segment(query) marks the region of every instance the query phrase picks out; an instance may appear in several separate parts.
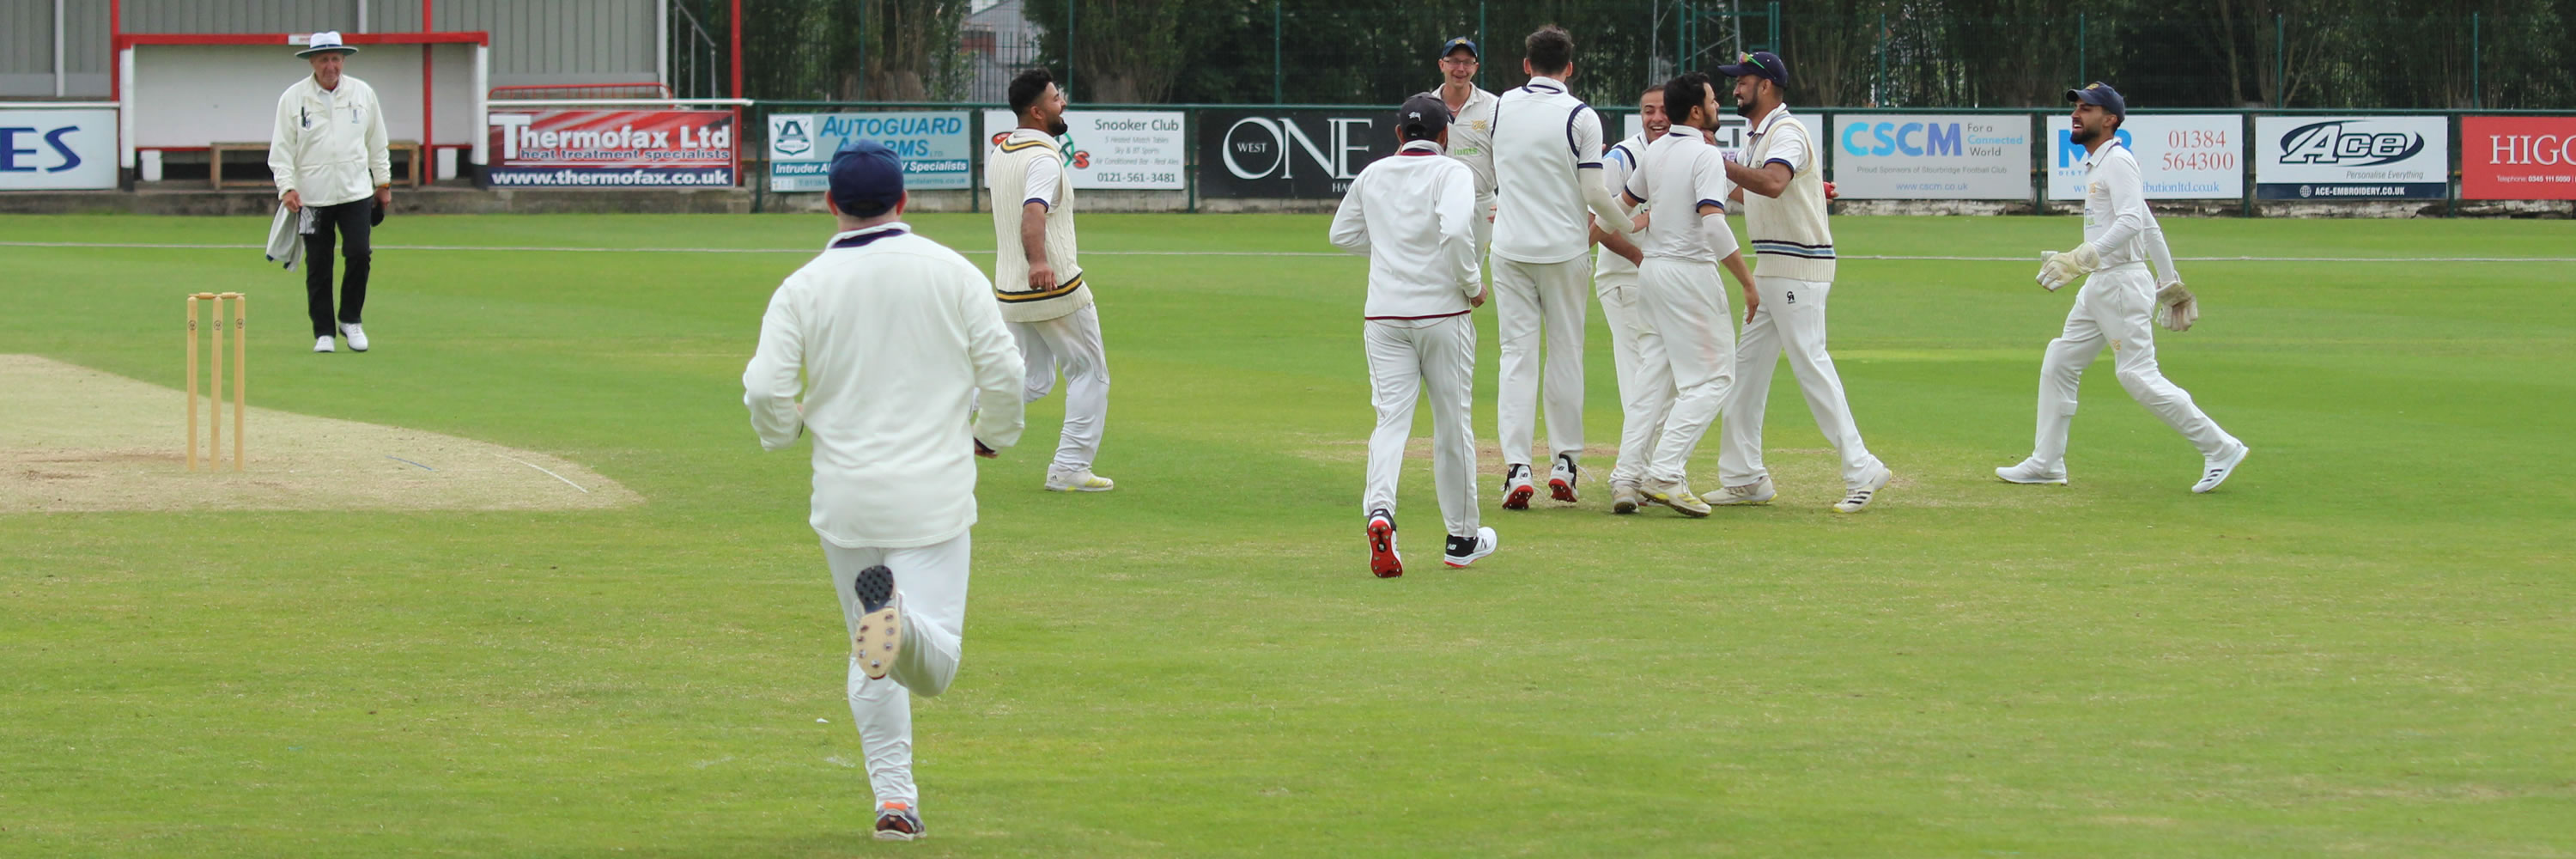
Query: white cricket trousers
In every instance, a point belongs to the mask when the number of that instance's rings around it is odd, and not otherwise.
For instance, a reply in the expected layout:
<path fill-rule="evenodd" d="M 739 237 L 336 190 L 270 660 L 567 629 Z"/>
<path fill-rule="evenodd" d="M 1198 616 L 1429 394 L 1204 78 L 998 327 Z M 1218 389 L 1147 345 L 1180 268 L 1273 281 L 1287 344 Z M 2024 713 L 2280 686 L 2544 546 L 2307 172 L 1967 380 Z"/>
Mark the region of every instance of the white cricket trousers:
<path fill-rule="evenodd" d="M 1669 391 L 1651 391 L 1637 381 L 1637 372 L 1643 360 L 1641 353 L 1642 340 L 1660 336 L 1647 325 L 1638 306 L 1639 281 L 1636 275 L 1624 272 L 1595 276 L 1595 287 L 1612 341 L 1615 377 L 1619 388 L 1623 420 L 1617 458 L 1609 477 L 1611 483 L 1639 484 L 1654 453 L 1656 440 L 1662 435 L 1662 425 L 1654 406 L 1669 397 Z"/>
<path fill-rule="evenodd" d="M 1541 390 L 1550 454 L 1579 454 L 1583 448 L 1582 415 L 1584 402 L 1583 345 L 1589 302 L 1587 297 L 1592 260 L 1582 257 L 1554 263 L 1526 263 L 1495 257 L 1493 277 L 1500 351 L 1498 434 L 1506 464 L 1529 465 Z M 1541 353 L 1545 349 L 1543 388 Z"/>
<path fill-rule="evenodd" d="M 1415 327 L 1372 320 L 1364 324 L 1364 345 L 1371 376 L 1377 421 L 1369 442 L 1363 515 L 1378 509 L 1396 511 L 1398 482 L 1419 396 L 1428 394 L 1433 420 L 1433 476 L 1447 535 L 1473 537 L 1480 525 L 1476 495 L 1475 440 L 1471 418 L 1474 364 L 1477 334 L 1472 315 L 1462 314 Z"/>
<path fill-rule="evenodd" d="M 1060 367 L 1066 384 L 1065 412 L 1059 445 L 1050 470 L 1062 472 L 1088 470 L 1094 463 L 1104 433 L 1110 380 L 1095 304 L 1054 320 L 1008 324 L 1024 357 L 1026 372 L 1025 402 L 1033 402 L 1048 395 L 1053 388 Z"/>
<path fill-rule="evenodd" d="M 1649 407 L 1648 424 L 1662 427 L 1647 466 L 1647 476 L 1655 481 L 1687 484 L 1687 461 L 1726 404 L 1735 373 L 1735 334 L 1720 267 L 1715 263 L 1665 257 L 1647 257 L 1640 266 L 1639 309 L 1655 335 L 1643 339 L 1637 378 L 1639 387 L 1660 395 Z"/>
<path fill-rule="evenodd" d="M 834 590 L 844 611 L 846 631 L 853 639 L 863 610 L 852 585 L 863 569 L 880 564 L 889 568 L 902 603 L 903 644 L 886 678 L 869 680 L 855 656 L 849 662 L 847 693 L 851 712 L 860 737 L 872 790 L 878 802 L 901 801 L 918 808 L 918 794 L 912 774 L 913 744 L 910 700 L 906 692 L 935 697 L 951 686 L 962 655 L 962 632 L 969 578 L 970 534 L 962 534 L 947 541 L 918 548 L 848 548 L 822 543 Z"/>
<path fill-rule="evenodd" d="M 1744 326 L 1738 346 L 1734 385 L 1723 412 L 1720 452 L 1720 476 L 1724 487 L 1755 484 L 1768 475 L 1762 461 L 1762 427 L 1775 366 L 1784 353 L 1820 431 L 1839 453 L 1845 487 L 1855 487 L 1872 477 L 1883 464 L 1867 450 L 1849 409 L 1840 379 L 1827 349 L 1826 310 L 1831 283 L 1758 276 L 1754 280 L 1759 303 L 1751 322 Z"/>
<path fill-rule="evenodd" d="M 2078 292 L 2060 337 L 2051 341 L 2044 354 L 2038 397 L 2037 418 L 2033 457 L 2052 467 L 2062 465 L 2077 404 L 2080 377 L 2107 344 L 2114 353 L 2116 372 L 2122 386 L 2139 403 L 2197 447 L 2205 458 L 2220 456 L 2238 442 L 2195 405 L 2188 392 L 2171 383 L 2161 373 L 2155 357 L 2151 319 L 2156 283 L 2144 263 L 2131 263 L 2092 273 Z"/>

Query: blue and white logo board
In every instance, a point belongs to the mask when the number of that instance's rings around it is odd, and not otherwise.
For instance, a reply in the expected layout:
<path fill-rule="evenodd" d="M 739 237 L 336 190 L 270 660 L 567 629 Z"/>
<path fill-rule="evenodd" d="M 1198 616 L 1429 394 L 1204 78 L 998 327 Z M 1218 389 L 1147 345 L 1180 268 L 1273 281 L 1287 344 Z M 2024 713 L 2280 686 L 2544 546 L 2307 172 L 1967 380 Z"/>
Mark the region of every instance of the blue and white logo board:
<path fill-rule="evenodd" d="M 2031 195 L 2030 176 L 2032 119 L 2027 115 L 1929 115 L 1851 114 L 1835 116 L 1832 137 L 1820 143 L 1833 149 L 1833 177 L 1842 199 L 2028 199 Z"/>
<path fill-rule="evenodd" d="M 2441 116 L 2261 116 L 2256 118 L 2256 196 L 2261 199 L 2290 200 L 2379 199 L 2444 199 L 2448 192 L 2449 143 L 2448 118 Z"/>
<path fill-rule="evenodd" d="M 118 134 L 117 112 L 113 109 L 0 109 L 0 190 L 69 190 L 112 189 L 117 186 Z"/>
<path fill-rule="evenodd" d="M 2241 199 L 2245 187 L 2242 166 L 2243 118 L 2233 115 L 2132 115 L 2125 120 L 2116 135 L 2128 147 L 2141 168 L 2146 199 Z M 2049 200 L 2080 201 L 2086 197 L 2085 147 L 2072 143 L 2070 126 L 2062 116 L 2047 119 L 2052 143 L 2049 153 Z"/>
<path fill-rule="evenodd" d="M 964 189 L 970 187 L 972 138 L 967 111 L 926 111 L 922 112 L 868 112 L 800 114 L 772 114 L 768 119 L 768 155 L 771 192 L 827 192 L 829 160 L 849 140 L 879 141 L 903 159 L 906 190 Z"/>

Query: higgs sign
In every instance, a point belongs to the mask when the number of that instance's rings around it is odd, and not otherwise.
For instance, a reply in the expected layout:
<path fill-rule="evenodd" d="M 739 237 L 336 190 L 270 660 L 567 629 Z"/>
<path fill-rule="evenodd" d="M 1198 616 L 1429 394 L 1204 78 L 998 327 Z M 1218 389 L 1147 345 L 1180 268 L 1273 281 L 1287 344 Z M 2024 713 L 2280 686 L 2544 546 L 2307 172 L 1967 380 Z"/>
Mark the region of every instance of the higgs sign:
<path fill-rule="evenodd" d="M 2256 118 L 2257 161 L 2255 166 L 2258 199 L 2440 199 L 2446 196 L 2449 159 L 2447 121 L 2444 117 L 2263 117 Z"/>
<path fill-rule="evenodd" d="M 2243 128 L 2242 118 L 2230 115 L 2130 115 L 2120 126 L 2116 138 L 2131 151 L 2141 169 L 2146 199 L 2235 199 L 2244 196 L 2240 158 Z M 2082 200 L 2086 193 L 2085 147 L 2073 142 L 2068 124 L 2063 118 L 2050 118 L 2054 141 L 2049 162 L 2049 198 L 2053 200 Z"/>
<path fill-rule="evenodd" d="M 117 113 L 114 109 L 24 110 L 0 110 L 0 190 L 112 189 L 117 186 Z"/>
<path fill-rule="evenodd" d="M 774 114 L 768 118 L 770 190 L 779 192 L 828 191 L 828 163 L 846 142 L 869 139 L 885 145 L 902 159 L 906 190 L 968 188 L 973 139 L 968 127 L 969 115 L 962 111 L 935 112 Z"/>
<path fill-rule="evenodd" d="M 1344 195 L 1352 179 L 1368 164 L 1395 151 L 1398 144 L 1385 112 L 1263 111 L 1212 111 L 1201 115 L 1199 171 L 1201 195 L 1213 198 L 1329 198 Z"/>
<path fill-rule="evenodd" d="M 1834 116 L 1833 134 L 1825 143 L 1833 148 L 1833 177 L 1841 197 L 1853 199 L 2026 199 L 2030 198 L 2031 118 L 2025 115 L 1852 115 Z"/>

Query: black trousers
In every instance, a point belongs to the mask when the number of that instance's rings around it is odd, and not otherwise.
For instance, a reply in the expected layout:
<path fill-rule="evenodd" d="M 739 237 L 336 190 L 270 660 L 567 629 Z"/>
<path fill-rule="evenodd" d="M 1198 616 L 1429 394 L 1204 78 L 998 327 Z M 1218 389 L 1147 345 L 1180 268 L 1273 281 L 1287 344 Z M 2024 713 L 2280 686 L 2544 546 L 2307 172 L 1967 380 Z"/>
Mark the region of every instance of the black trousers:
<path fill-rule="evenodd" d="M 308 313 L 316 338 L 336 334 L 334 322 L 361 323 L 370 269 L 370 220 L 375 201 L 372 196 L 344 204 L 309 207 L 315 214 L 315 232 L 304 236 Z M 345 240 L 341 249 L 347 265 L 335 318 L 332 285 L 335 236 Z"/>

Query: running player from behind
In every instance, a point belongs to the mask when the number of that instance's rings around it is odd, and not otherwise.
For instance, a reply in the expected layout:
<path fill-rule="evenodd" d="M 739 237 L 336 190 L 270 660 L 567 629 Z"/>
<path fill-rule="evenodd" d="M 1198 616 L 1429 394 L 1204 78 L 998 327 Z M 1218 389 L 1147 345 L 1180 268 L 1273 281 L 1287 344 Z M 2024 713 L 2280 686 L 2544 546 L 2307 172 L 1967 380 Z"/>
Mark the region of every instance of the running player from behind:
<path fill-rule="evenodd" d="M 1475 490 L 1475 443 L 1471 417 L 1476 333 L 1471 311 L 1485 302 L 1474 245 L 1474 179 L 1467 166 L 1441 156 L 1451 117 L 1438 97 L 1427 92 L 1410 98 L 1396 114 L 1400 151 L 1369 165 L 1352 182 L 1332 223 L 1329 239 L 1337 246 L 1370 257 L 1363 335 L 1378 422 L 1370 438 L 1363 506 L 1374 574 L 1384 579 L 1402 575 L 1395 516 L 1398 483 L 1418 397 L 1428 394 L 1433 418 L 1433 476 L 1448 538 L 1444 558 L 1449 567 L 1464 567 L 1492 553 L 1498 544 L 1494 529 L 1481 526 Z"/>

